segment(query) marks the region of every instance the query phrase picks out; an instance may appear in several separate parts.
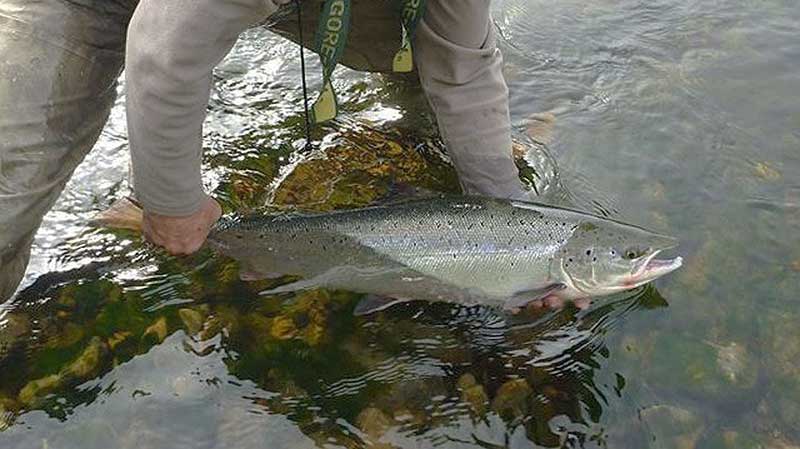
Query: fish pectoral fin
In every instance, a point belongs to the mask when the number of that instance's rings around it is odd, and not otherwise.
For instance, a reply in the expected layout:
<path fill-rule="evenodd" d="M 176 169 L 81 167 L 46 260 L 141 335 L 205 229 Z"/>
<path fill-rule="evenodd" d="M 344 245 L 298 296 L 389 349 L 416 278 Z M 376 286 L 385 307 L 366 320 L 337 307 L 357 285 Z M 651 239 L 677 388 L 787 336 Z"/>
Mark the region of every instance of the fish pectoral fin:
<path fill-rule="evenodd" d="M 355 316 L 361 316 L 370 314 L 384 310 L 394 305 L 410 301 L 407 299 L 399 299 L 380 295 L 371 294 L 367 295 L 358 303 L 353 312 Z"/>
<path fill-rule="evenodd" d="M 562 283 L 554 283 L 538 289 L 524 291 L 516 294 L 505 303 L 504 308 L 506 310 L 514 310 L 522 308 L 534 301 L 541 300 L 557 292 L 566 288 L 566 285 Z"/>

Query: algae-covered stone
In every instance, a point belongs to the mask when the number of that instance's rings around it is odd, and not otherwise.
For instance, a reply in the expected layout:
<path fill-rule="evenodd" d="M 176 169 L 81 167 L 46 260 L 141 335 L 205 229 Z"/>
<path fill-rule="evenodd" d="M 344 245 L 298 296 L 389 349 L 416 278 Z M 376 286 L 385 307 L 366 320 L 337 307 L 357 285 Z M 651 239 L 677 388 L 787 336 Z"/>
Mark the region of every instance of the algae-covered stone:
<path fill-rule="evenodd" d="M 731 385 L 746 388 L 750 388 L 755 384 L 758 374 L 758 367 L 753 357 L 742 344 L 734 342 L 718 345 L 713 345 L 717 351 L 717 363 L 720 370 L 724 377 Z"/>
<path fill-rule="evenodd" d="M 48 376 L 28 382 L 19 392 L 18 397 L 19 402 L 27 406 L 34 404 L 37 399 L 46 395 L 58 389 L 62 384 L 62 379 L 60 375 L 53 374 L 53 375 Z"/>
<path fill-rule="evenodd" d="M 760 438 L 757 435 L 741 431 L 730 429 L 725 429 L 716 432 L 708 438 L 703 440 L 699 445 L 704 449 L 764 449 L 768 447 L 772 447 L 772 445 L 768 445 Z"/>
<path fill-rule="evenodd" d="M 190 335 L 195 335 L 201 330 L 202 330 L 205 319 L 202 313 L 196 310 L 187 308 L 181 308 L 178 312 L 179 317 L 183 323 L 185 328 Z"/>
<path fill-rule="evenodd" d="M 6 397 L 0 396 L 0 433 L 12 426 L 16 418 L 16 411 L 18 408 L 15 402 L 11 399 Z"/>
<path fill-rule="evenodd" d="M 30 332 L 30 318 L 25 314 L 10 312 L 3 317 L 3 321 L 0 325 L 0 361 L 4 358 L 20 340 L 20 338 Z"/>
<path fill-rule="evenodd" d="M 471 410 L 478 416 L 485 414 L 488 406 L 489 400 L 488 396 L 483 386 L 477 383 L 477 381 L 473 375 L 469 373 L 467 373 L 459 377 L 457 382 L 457 386 L 461 393 L 461 401 L 469 405 Z"/>
<path fill-rule="evenodd" d="M 151 336 L 156 339 L 158 343 L 162 342 L 166 337 L 168 333 L 167 321 L 165 317 L 160 317 L 158 320 L 145 330 L 144 337 Z"/>
<path fill-rule="evenodd" d="M 696 339 L 681 335 L 667 334 L 659 337 L 650 360 L 649 374 L 661 388 L 682 390 L 698 398 L 727 402 L 740 399 L 746 399 L 750 390 L 754 387 L 758 374 L 758 364 L 754 358 L 741 343 L 731 342 L 713 342 L 702 339 Z"/>
<path fill-rule="evenodd" d="M 392 422 L 390 418 L 381 410 L 373 407 L 363 409 L 356 419 L 356 426 L 373 439 L 376 440 L 383 436 L 390 426 Z"/>
<path fill-rule="evenodd" d="M 90 342 L 88 347 L 79 355 L 77 359 L 63 369 L 60 374 L 63 378 L 73 380 L 86 380 L 95 376 L 99 373 L 109 354 L 109 350 L 108 346 L 103 340 L 98 337 L 93 337 Z"/>
<path fill-rule="evenodd" d="M 782 178 L 780 171 L 774 168 L 771 163 L 766 162 L 762 161 L 756 163 L 753 168 L 753 171 L 756 176 L 766 181 L 776 181 Z"/>
<path fill-rule="evenodd" d="M 108 340 L 108 344 L 111 350 L 113 350 L 123 343 L 129 340 L 133 333 L 126 331 L 120 331 L 113 334 Z"/>
<path fill-rule="evenodd" d="M 510 415 L 514 417 L 519 417 L 527 414 L 529 407 L 529 400 L 533 391 L 525 379 L 514 379 L 506 382 L 499 388 L 491 404 L 493 410 L 501 415 Z"/>
<path fill-rule="evenodd" d="M 271 328 L 270 329 L 270 335 L 274 338 L 281 340 L 285 340 L 293 338 L 297 335 L 297 329 L 292 318 L 287 316 L 280 316 L 273 319 Z"/>
<path fill-rule="evenodd" d="M 640 412 L 641 420 L 646 423 L 654 440 L 660 443 L 659 447 L 679 449 L 692 449 L 697 447 L 697 443 L 704 430 L 704 422 L 692 411 L 672 405 L 655 405 L 644 409 Z"/>
<path fill-rule="evenodd" d="M 482 385 L 475 385 L 463 390 L 461 398 L 463 402 L 467 403 L 475 415 L 481 416 L 485 414 L 489 403 L 489 399 L 487 393 Z"/>

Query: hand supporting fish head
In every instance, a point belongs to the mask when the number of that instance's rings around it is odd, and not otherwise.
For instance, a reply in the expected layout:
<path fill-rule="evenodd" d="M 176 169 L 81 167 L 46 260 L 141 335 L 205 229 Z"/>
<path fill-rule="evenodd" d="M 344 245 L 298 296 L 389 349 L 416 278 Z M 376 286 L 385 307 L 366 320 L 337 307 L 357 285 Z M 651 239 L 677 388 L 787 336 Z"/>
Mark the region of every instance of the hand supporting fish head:
<path fill-rule="evenodd" d="M 661 259 L 655 258 L 662 252 L 675 247 L 678 243 L 675 238 L 654 233 L 639 227 L 605 219 L 589 219 L 578 225 L 561 252 L 561 256 L 555 259 L 553 270 L 566 286 L 559 296 L 570 299 L 574 299 L 609 295 L 644 285 L 681 267 L 683 258 Z"/>

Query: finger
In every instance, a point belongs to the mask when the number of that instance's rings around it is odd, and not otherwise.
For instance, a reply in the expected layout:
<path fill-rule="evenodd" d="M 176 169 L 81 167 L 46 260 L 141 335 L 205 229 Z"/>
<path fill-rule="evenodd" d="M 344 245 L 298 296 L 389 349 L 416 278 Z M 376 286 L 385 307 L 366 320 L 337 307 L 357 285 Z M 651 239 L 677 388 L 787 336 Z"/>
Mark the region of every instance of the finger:
<path fill-rule="evenodd" d="M 541 310 L 544 306 L 542 300 L 534 300 L 527 304 L 526 308 L 528 311 L 533 312 Z"/>
<path fill-rule="evenodd" d="M 587 298 L 582 298 L 584 299 L 578 299 L 574 301 L 575 306 L 580 310 L 584 310 L 588 308 L 591 304 L 591 299 Z"/>
<path fill-rule="evenodd" d="M 560 309 L 564 307 L 565 302 L 562 298 L 555 296 L 549 296 L 543 300 L 545 307 L 552 309 Z"/>
<path fill-rule="evenodd" d="M 218 221 L 222 215 L 222 210 L 221 206 L 218 201 L 214 200 L 216 199 L 211 199 L 212 203 L 212 218 L 211 222 L 212 224 Z"/>

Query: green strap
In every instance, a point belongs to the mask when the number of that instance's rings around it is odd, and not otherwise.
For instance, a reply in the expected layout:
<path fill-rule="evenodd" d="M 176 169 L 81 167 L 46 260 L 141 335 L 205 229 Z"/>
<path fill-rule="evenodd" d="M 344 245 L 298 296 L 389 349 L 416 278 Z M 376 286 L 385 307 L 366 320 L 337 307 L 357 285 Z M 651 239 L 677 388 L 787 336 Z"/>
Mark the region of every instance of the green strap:
<path fill-rule="evenodd" d="M 418 25 L 425 12 L 426 0 L 401 0 L 402 29 L 403 33 L 401 49 L 396 54 L 393 61 L 393 71 L 401 73 L 405 73 L 413 71 L 413 57 L 412 42 Z"/>
<path fill-rule="evenodd" d="M 351 0 L 327 0 L 322 11 L 317 32 L 316 47 L 323 66 L 323 89 L 312 109 L 313 119 L 317 124 L 334 118 L 338 112 L 338 105 L 334 88 L 331 81 L 332 75 L 345 49 L 350 28 Z"/>
<path fill-rule="evenodd" d="M 350 28 L 351 0 L 327 0 L 320 15 L 320 20 L 317 32 L 316 45 L 317 51 L 321 58 L 323 69 L 323 88 L 312 109 L 313 120 L 316 124 L 335 118 L 338 113 L 338 104 L 335 91 L 332 82 L 332 74 L 346 48 Z M 403 34 L 401 47 L 393 59 L 393 71 L 403 73 L 414 71 L 412 43 L 418 25 L 425 11 L 426 0 L 396 0 L 400 2 Z"/>

